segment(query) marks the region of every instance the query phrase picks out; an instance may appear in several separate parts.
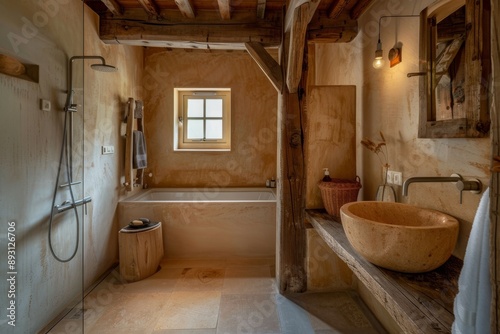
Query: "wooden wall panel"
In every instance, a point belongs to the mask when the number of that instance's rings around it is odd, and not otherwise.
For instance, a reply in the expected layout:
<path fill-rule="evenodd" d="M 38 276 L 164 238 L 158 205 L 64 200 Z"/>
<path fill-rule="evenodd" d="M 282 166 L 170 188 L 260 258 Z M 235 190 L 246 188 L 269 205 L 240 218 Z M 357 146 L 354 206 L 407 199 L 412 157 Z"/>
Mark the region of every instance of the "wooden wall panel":
<path fill-rule="evenodd" d="M 305 116 L 306 121 L 305 132 L 306 185 L 306 208 L 322 208 L 323 204 L 317 182 L 323 178 L 323 167 L 329 168 L 331 177 L 336 178 L 345 178 L 354 179 L 356 175 L 356 86 L 311 86 L 309 90 L 307 105 Z"/>

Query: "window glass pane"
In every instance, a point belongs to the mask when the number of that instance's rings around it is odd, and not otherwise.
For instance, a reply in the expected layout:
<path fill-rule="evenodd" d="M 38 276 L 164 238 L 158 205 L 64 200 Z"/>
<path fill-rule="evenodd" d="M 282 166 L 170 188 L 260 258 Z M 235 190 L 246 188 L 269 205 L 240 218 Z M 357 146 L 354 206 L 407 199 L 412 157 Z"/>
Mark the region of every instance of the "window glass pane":
<path fill-rule="evenodd" d="M 203 99 L 196 99 L 188 98 L 187 101 L 187 117 L 203 117 Z"/>
<path fill-rule="evenodd" d="M 221 99 L 207 99 L 206 102 L 206 117 L 222 117 L 223 115 L 223 110 L 222 108 L 223 104 L 223 100 Z"/>
<path fill-rule="evenodd" d="M 192 140 L 195 139 L 203 139 L 203 120 L 188 120 L 188 125 L 187 138 Z"/>
<path fill-rule="evenodd" d="M 206 139 L 222 139 L 223 137 L 223 124 L 222 120 L 216 119 L 218 120 L 206 120 Z"/>

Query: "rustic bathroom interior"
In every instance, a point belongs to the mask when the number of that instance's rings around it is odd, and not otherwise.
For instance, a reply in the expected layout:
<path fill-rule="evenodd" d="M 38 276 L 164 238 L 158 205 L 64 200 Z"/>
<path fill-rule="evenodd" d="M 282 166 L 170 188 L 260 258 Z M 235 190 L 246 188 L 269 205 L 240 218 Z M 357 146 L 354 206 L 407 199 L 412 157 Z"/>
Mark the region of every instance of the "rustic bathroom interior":
<path fill-rule="evenodd" d="M 237 1 L 85 0 L 26 0 L 1 3 L 0 76 L 0 125 L 1 236 L 0 333 L 451 333 L 459 279 L 474 230 L 483 220 L 491 254 L 498 254 L 497 222 L 499 139 L 495 77 L 499 68 L 499 9 L 495 0 L 470 1 L 426 0 Z M 340 215 L 325 212 L 325 198 L 318 186 L 326 167 L 334 180 L 360 180 L 356 201 L 393 201 L 452 216 L 459 228 L 446 263 L 431 271 L 405 272 L 374 264 L 351 247 Z M 487 320 L 492 332 L 498 329 L 498 264 L 482 253 L 491 269 L 491 318 Z M 478 214 L 491 196 L 492 214 Z M 378 242 L 367 237 L 359 240 L 366 250 Z"/>

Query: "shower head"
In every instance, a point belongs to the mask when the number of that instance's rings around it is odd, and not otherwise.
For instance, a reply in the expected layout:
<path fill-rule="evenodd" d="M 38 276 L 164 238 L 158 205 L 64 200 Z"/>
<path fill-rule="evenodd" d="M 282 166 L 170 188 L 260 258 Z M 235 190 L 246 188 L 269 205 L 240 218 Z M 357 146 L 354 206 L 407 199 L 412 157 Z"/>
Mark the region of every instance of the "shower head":
<path fill-rule="evenodd" d="M 118 69 L 114 66 L 105 64 L 106 63 L 101 63 L 103 64 L 94 64 L 90 65 L 92 69 L 97 71 L 104 72 L 116 72 L 117 70 Z"/>
<path fill-rule="evenodd" d="M 73 85 L 72 81 L 73 73 L 73 62 L 76 60 L 89 60 L 91 59 L 96 60 L 100 60 L 101 63 L 91 64 L 91 68 L 98 71 L 105 72 L 113 72 L 117 71 L 117 68 L 111 65 L 107 65 L 104 58 L 102 56 L 86 55 L 81 56 L 74 56 L 69 59 L 68 68 L 68 92 L 64 110 L 67 111 L 76 111 L 76 109 L 72 108 L 72 101 Z"/>

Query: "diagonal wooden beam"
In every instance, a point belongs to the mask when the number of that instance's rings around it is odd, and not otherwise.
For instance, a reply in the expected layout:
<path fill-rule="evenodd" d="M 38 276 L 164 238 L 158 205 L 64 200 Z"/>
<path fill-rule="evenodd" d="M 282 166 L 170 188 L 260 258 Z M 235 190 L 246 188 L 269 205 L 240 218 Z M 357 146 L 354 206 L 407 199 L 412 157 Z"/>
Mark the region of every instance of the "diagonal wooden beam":
<path fill-rule="evenodd" d="M 246 42 L 245 45 L 246 49 L 251 56 L 261 69 L 271 82 L 275 88 L 281 94 L 283 90 L 283 83 L 282 68 L 278 63 L 266 50 L 260 43 L 256 42 Z"/>
<path fill-rule="evenodd" d="M 436 58 L 436 74 L 435 83 L 438 84 L 442 78 L 445 73 L 448 73 L 448 71 L 455 58 L 460 50 L 461 47 L 465 40 L 465 33 L 464 35 L 459 36 L 450 43 Z"/>
<path fill-rule="evenodd" d="M 157 5 L 154 1 L 155 0 L 138 0 L 138 1 L 140 4 L 148 14 L 153 16 L 158 17 L 160 16 L 160 11 Z"/>
<path fill-rule="evenodd" d="M 101 0 L 112 14 L 116 16 L 118 16 L 122 15 L 123 11 L 123 8 L 114 0 Z"/>
<path fill-rule="evenodd" d="M 328 10 L 328 17 L 334 19 L 338 17 L 345 9 L 346 7 L 350 2 L 350 0 L 336 0 L 334 1 L 333 1 L 329 9 Z"/>
<path fill-rule="evenodd" d="M 266 0 L 258 0 L 257 3 L 257 17 L 260 19 L 264 19 L 265 16 Z"/>
<path fill-rule="evenodd" d="M 359 0 L 353 8 L 351 9 L 350 16 L 352 19 L 357 20 L 364 12 L 372 2 L 374 0 Z"/>
<path fill-rule="evenodd" d="M 190 0 L 175 0 L 175 3 L 183 15 L 184 17 L 191 18 L 195 18 L 195 15 L 194 10 L 192 4 Z"/>
<path fill-rule="evenodd" d="M 230 7 L 230 0 L 217 0 L 219 9 L 219 12 L 222 19 L 227 20 L 231 18 Z"/>

